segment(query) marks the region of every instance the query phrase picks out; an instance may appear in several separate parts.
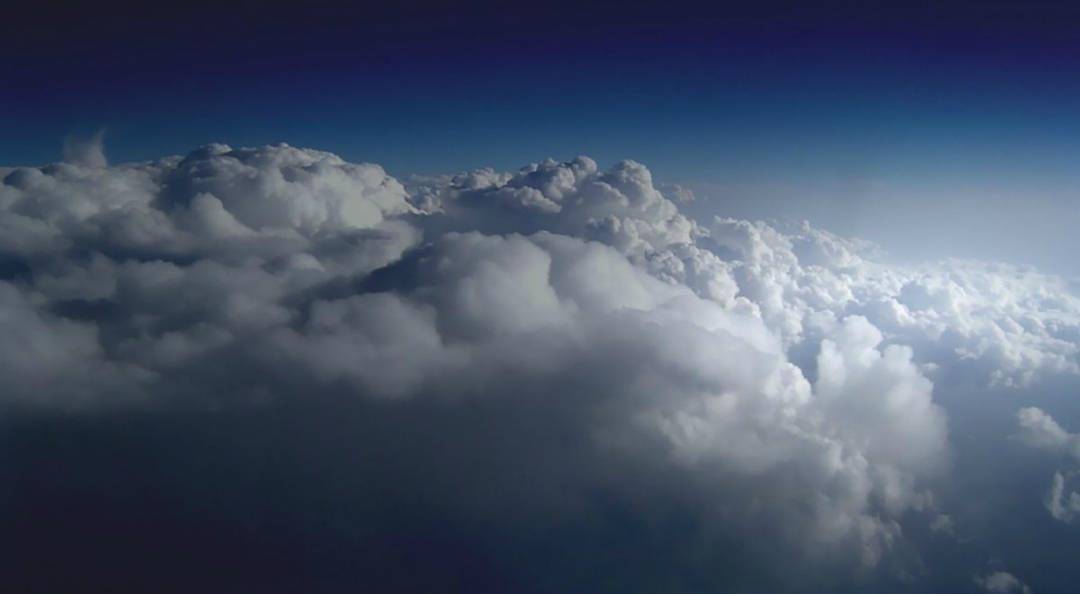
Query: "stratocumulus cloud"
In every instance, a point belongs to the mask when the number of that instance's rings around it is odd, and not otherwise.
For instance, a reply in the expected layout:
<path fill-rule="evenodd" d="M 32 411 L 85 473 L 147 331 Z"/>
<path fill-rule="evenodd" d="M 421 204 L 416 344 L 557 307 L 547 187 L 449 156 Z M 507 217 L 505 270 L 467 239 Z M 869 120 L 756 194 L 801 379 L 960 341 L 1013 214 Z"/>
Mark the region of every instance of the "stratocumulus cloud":
<path fill-rule="evenodd" d="M 435 515 L 458 538 L 470 522 L 479 524 L 475 556 L 517 530 L 539 535 L 536 524 L 562 527 L 618 509 L 618 525 L 636 527 L 686 574 L 721 585 L 734 580 L 720 562 L 736 542 L 749 567 L 769 567 L 779 559 L 854 572 L 873 570 L 902 545 L 905 521 L 952 534 L 953 523 L 932 488 L 949 469 L 949 418 L 934 398 L 935 382 L 969 382 L 1011 390 L 1080 373 L 1080 303 L 1058 278 L 1011 266 L 960 261 L 913 267 L 886 265 L 869 245 L 804 225 L 786 226 L 730 219 L 692 220 L 656 187 L 646 166 L 627 160 L 604 170 L 590 158 L 535 163 L 511 174 L 485 170 L 401 183 L 376 165 L 349 163 L 331 153 L 279 145 L 251 149 L 209 144 L 183 157 L 109 166 L 93 145 L 69 149 L 71 162 L 5 171 L 0 189 L 0 367 L 7 409 L 54 416 L 135 410 L 248 412 L 310 409 L 356 421 L 356 428 L 332 437 L 295 428 L 305 439 L 344 439 L 356 456 L 330 462 L 303 446 L 312 459 L 292 460 L 308 476 L 323 465 L 354 475 L 338 496 L 362 498 L 349 517 L 361 524 L 397 505 Z M 1019 413 L 1029 444 L 1075 451 L 1077 439 L 1036 408 Z M 1057 475 L 1051 514 L 1068 521 L 1077 511 Z M 1028 590 L 1001 572 L 976 580 L 988 591 Z M 596 589 L 599 578 L 586 572 L 554 587 Z M 309 484 L 295 487 L 300 501 L 326 494 Z M 583 540 L 576 553 L 604 556 Z M 777 587 L 800 588 L 786 578 L 773 577 Z"/>

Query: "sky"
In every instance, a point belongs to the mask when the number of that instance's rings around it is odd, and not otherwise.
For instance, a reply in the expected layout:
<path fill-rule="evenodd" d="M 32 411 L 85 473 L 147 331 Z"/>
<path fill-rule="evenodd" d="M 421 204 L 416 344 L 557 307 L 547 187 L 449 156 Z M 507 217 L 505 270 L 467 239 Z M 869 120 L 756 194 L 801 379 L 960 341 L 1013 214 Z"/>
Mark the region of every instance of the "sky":
<path fill-rule="evenodd" d="M 336 3 L 14 3 L 0 25 L 0 385 L 0 549 L 0 589 L 33 592 L 645 592 L 1068 592 L 1079 578 L 1073 562 L 1080 550 L 1080 265 L 1077 261 L 1080 9 L 1068 2 L 714 4 L 652 3 Z"/>
<path fill-rule="evenodd" d="M 1073 156 L 1078 132 L 1075 9 L 1067 3 L 822 4 L 695 7 L 638 2 L 581 6 L 556 3 L 526 9 L 479 3 L 451 7 L 430 2 L 394 7 L 317 2 L 303 8 L 285 4 L 187 4 L 172 11 L 144 6 L 17 5 L 5 25 L 5 54 L 13 58 L 0 104 L 0 163 L 37 165 L 57 159 L 63 137 L 107 130 L 109 155 L 119 161 L 149 159 L 217 141 L 249 146 L 277 142 L 319 147 L 355 160 L 380 163 L 397 176 L 461 171 L 486 166 L 509 169 L 546 156 L 564 160 L 583 153 L 606 163 L 630 157 L 649 164 L 659 179 L 688 187 L 740 216 L 812 218 L 834 230 L 875 239 L 898 253 L 929 245 L 920 258 L 944 250 L 968 258 L 989 253 L 1076 275 L 1076 264 L 1052 248 L 1000 241 L 1016 218 L 1057 222 L 1044 231 L 1056 241 L 1066 241 L 1077 219 L 1069 205 L 1078 188 Z M 922 226 L 918 212 L 946 203 L 970 214 L 993 202 L 993 215 L 979 216 L 963 237 L 943 237 L 945 229 Z M 890 228 L 882 228 L 859 213 L 866 208 L 889 211 Z"/>

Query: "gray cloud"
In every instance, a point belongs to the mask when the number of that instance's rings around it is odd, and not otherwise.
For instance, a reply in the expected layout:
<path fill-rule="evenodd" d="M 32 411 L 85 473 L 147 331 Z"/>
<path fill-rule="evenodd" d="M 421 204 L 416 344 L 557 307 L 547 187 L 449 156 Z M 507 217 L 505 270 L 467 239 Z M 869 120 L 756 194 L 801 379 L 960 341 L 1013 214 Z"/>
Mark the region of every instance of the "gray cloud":
<path fill-rule="evenodd" d="M 114 166 L 75 155 L 67 163 L 7 171 L 0 186 L 0 369 L 7 406 L 46 415 L 77 406 L 101 412 L 217 410 L 244 417 L 235 439 L 259 435 L 259 411 L 285 411 L 338 428 L 303 432 L 304 440 L 344 439 L 356 453 L 333 467 L 365 484 L 344 490 L 352 502 L 371 489 L 371 507 L 345 513 L 361 525 L 394 503 L 439 518 L 474 518 L 487 536 L 475 548 L 498 547 L 516 526 L 543 542 L 534 524 L 593 526 L 618 509 L 621 519 L 605 528 L 640 526 L 639 542 L 668 542 L 668 565 L 720 587 L 740 580 L 730 571 L 710 570 L 726 554 L 746 555 L 746 567 L 766 567 L 783 557 L 836 576 L 883 570 L 904 547 L 906 523 L 950 533 L 955 527 L 933 491 L 949 470 L 948 415 L 934 399 L 934 383 L 967 382 L 1012 390 L 1079 373 L 1080 305 L 1060 279 L 1006 266 L 963 261 L 904 268 L 882 263 L 872 245 L 803 225 L 790 228 L 732 219 L 692 220 L 656 188 L 646 166 L 624 161 L 604 171 L 588 158 L 533 164 L 511 174 L 488 170 L 400 183 L 375 165 L 348 163 L 329 153 L 280 145 L 247 150 L 212 144 L 183 157 Z M 1020 416 L 1032 444 L 1067 448 L 1073 439 L 1036 408 Z M 299 466 L 320 468 L 319 445 L 288 441 L 309 455 Z M 775 587 L 798 590 L 800 586 L 761 569 Z M 302 486 L 327 498 L 327 485 Z M 251 463 L 242 449 L 224 455 Z M 578 583 L 586 591 L 603 577 Z"/>
<path fill-rule="evenodd" d="M 86 138 L 71 136 L 65 140 L 63 148 L 63 156 L 65 162 L 92 168 L 102 168 L 107 166 L 107 160 L 104 153 L 104 130 L 98 130 L 93 136 Z"/>

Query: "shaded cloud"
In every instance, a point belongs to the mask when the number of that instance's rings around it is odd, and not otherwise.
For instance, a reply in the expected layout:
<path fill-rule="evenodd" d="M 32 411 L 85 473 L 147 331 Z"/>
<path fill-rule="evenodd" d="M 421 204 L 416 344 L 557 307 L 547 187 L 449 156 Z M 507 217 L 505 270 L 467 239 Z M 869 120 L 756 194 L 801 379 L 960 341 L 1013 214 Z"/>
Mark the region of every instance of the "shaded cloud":
<path fill-rule="evenodd" d="M 904 541 L 906 521 L 950 533 L 952 522 L 936 502 L 932 487 L 948 470 L 948 415 L 934 400 L 934 379 L 1018 388 L 1076 371 L 1080 305 L 1055 278 L 1004 266 L 959 261 L 913 268 L 885 265 L 873 247 L 801 224 L 791 227 L 721 218 L 702 223 L 689 218 L 655 186 L 646 166 L 627 160 L 604 170 L 589 158 L 536 163 L 511 174 L 485 170 L 400 183 L 377 165 L 349 163 L 330 153 L 281 145 L 245 149 L 210 144 L 185 156 L 114 166 L 81 157 L 60 164 L 7 171 L 0 186 L 0 375 L 10 386 L 4 405 L 51 411 L 93 401 L 100 410 L 239 411 L 237 443 L 260 431 L 258 410 L 287 411 L 298 419 L 319 418 L 338 433 L 304 432 L 304 439 L 343 439 L 355 454 L 335 463 L 336 474 L 354 477 L 342 498 L 357 501 L 370 485 L 372 500 L 345 515 L 361 525 L 400 502 L 394 521 L 472 519 L 484 526 L 474 550 L 498 549 L 519 526 L 552 524 L 573 538 L 573 524 L 641 527 L 634 554 L 666 541 L 667 571 L 705 577 L 718 588 L 742 578 L 709 568 L 734 550 L 778 589 L 799 589 L 771 569 L 779 558 L 845 575 L 874 570 Z M 1075 439 L 1036 408 L 1020 416 L 1032 444 L 1069 449 Z M 334 488 L 317 482 L 298 488 L 317 500 Z M 602 546 L 583 540 L 575 552 L 603 557 Z M 591 576 L 575 586 L 593 592 L 605 576 Z M 324 463 L 313 454 L 296 464 L 314 469 Z"/>

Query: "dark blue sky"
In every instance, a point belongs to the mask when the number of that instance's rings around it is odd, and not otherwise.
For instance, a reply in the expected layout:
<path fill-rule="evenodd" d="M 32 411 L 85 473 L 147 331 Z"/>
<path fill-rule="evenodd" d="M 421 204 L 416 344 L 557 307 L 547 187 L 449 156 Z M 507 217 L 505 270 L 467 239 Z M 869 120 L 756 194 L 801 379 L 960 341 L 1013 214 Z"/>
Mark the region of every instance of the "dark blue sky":
<path fill-rule="evenodd" d="M 542 158 L 589 154 L 603 163 L 629 157 L 647 163 L 661 181 L 686 184 L 740 216 L 795 216 L 890 243 L 889 235 L 918 233 L 920 221 L 869 230 L 848 214 L 853 207 L 898 210 L 894 218 L 944 202 L 966 212 L 987 199 L 1019 207 L 1034 201 L 1058 212 L 1080 188 L 1074 165 L 1080 126 L 1080 9 L 1065 3 L 919 3 L 901 8 L 883 3 L 756 4 L 740 6 L 628 3 L 519 5 L 411 3 L 405 6 L 264 3 L 103 6 L 56 2 L 12 7 L 0 38 L 10 65 L 0 97 L 0 164 L 30 164 L 55 160 L 64 136 L 106 128 L 109 158 L 116 161 L 156 158 L 216 140 L 244 146 L 282 141 L 334 151 L 349 159 L 381 163 L 396 175 L 452 171 L 488 165 L 508 169 Z M 1049 255 L 1020 255 L 1020 260 L 1054 267 Z M 977 251 L 998 258 L 1017 251 L 1009 245 L 999 255 L 984 241 Z M 1001 223 L 983 222 L 990 238 L 1002 235 Z M 951 243 L 933 248 L 974 256 Z"/>

